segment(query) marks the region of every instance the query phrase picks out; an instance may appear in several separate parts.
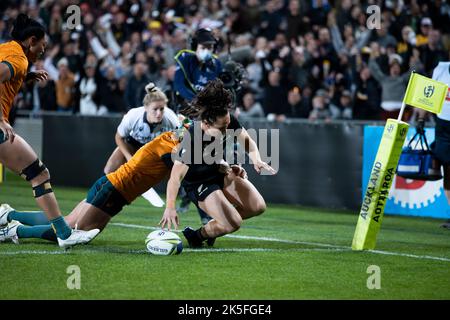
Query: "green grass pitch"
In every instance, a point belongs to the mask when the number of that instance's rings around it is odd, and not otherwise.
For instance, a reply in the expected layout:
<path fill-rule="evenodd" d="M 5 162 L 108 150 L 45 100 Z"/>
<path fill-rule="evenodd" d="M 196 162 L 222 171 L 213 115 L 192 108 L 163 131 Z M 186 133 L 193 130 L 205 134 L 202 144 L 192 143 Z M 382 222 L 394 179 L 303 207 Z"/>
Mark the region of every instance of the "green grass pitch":
<path fill-rule="evenodd" d="M 112 220 L 111 224 L 90 244 L 64 252 L 54 244 L 41 240 L 22 240 L 20 245 L 0 243 L 0 269 L 3 275 L 0 299 L 228 299 L 450 299 L 450 231 L 439 228 L 439 220 L 407 217 L 385 216 L 375 252 L 352 252 L 350 247 L 358 216 L 356 212 L 339 212 L 290 206 L 270 205 L 263 215 L 244 222 L 243 227 L 232 236 L 218 239 L 214 248 L 206 250 L 191 250 L 186 247 L 181 255 L 164 257 L 151 255 L 145 251 L 144 240 L 161 218 L 162 209 L 152 207 L 141 197 Z M 0 184 L 0 204 L 5 202 L 18 209 L 37 210 L 29 184 L 10 174 L 5 183 Z M 86 194 L 87 190 L 55 186 L 55 190 L 61 209 L 67 214 Z M 81 289 L 68 290 L 67 281 L 71 274 L 66 271 L 71 264 L 80 267 Z M 367 270 L 373 264 L 380 268 L 380 289 L 368 289 L 367 284 L 373 274 Z M 191 204 L 191 211 L 180 216 L 182 228 L 189 225 L 195 227 L 199 225 L 198 217 Z"/>

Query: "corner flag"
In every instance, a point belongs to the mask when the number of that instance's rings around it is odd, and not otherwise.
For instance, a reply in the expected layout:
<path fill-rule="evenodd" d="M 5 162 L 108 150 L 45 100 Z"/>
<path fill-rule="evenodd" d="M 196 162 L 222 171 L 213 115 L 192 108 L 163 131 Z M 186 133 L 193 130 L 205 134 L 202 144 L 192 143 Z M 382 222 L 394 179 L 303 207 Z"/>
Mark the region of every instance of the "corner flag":
<path fill-rule="evenodd" d="M 383 134 L 371 172 L 368 185 L 364 196 L 352 244 L 352 250 L 375 249 L 377 235 L 380 229 L 385 207 L 396 170 L 409 125 L 401 120 L 406 104 L 426 110 L 437 114 L 441 112 L 443 103 L 447 92 L 447 85 L 443 83 L 425 77 L 413 72 L 410 77 L 398 119 L 388 119 Z"/>
<path fill-rule="evenodd" d="M 409 105 L 426 110 L 433 113 L 438 114 L 441 112 L 444 100 L 446 96 L 447 90 L 447 85 L 443 83 L 426 77 L 413 72 L 410 77 L 407 89 L 405 94 L 404 101 L 405 104 Z"/>

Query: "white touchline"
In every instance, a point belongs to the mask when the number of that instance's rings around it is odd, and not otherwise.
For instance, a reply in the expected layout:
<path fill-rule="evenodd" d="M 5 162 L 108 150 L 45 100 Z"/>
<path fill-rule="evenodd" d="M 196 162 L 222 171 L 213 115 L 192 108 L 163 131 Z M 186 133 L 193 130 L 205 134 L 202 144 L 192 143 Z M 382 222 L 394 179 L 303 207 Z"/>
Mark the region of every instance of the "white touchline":
<path fill-rule="evenodd" d="M 331 244 L 311 242 L 288 240 L 275 238 L 265 237 L 250 236 L 238 235 L 226 235 L 225 237 L 241 239 L 276 242 L 294 244 L 300 244 L 331 248 L 342 249 L 351 249 L 351 246 L 340 246 Z M 407 257 L 419 259 L 423 259 L 443 261 L 450 262 L 450 258 L 432 256 L 424 255 L 419 255 L 404 253 L 386 251 L 376 250 L 368 250 L 362 252 L 366 252 L 376 254 L 390 255 Z M 152 230 L 156 230 L 161 228 L 158 227 L 154 227 L 138 225 L 134 224 L 114 223 L 109 224 L 121 227 L 141 229 Z M 177 232 L 182 232 L 179 230 L 171 230 Z M 200 251 L 204 251 L 203 249 Z"/>

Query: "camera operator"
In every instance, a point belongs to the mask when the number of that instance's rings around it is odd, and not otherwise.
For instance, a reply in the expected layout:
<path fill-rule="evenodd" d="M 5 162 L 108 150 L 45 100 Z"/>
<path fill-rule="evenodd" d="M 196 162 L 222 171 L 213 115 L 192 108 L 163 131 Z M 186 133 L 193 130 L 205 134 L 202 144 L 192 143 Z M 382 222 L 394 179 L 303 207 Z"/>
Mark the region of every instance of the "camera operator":
<path fill-rule="evenodd" d="M 246 71 L 242 64 L 236 62 L 230 59 L 224 63 L 223 70 L 219 75 L 219 79 L 220 78 L 224 84 L 225 88 L 231 91 L 232 95 L 233 104 L 234 108 L 238 108 L 242 97 L 241 96 L 243 88 L 243 82 L 247 80 L 247 76 Z"/>
<path fill-rule="evenodd" d="M 182 50 L 175 55 L 176 69 L 174 83 L 174 87 L 177 93 L 181 105 L 192 100 L 196 93 L 202 90 L 209 80 L 216 79 L 222 71 L 222 63 L 214 55 L 218 45 L 218 41 L 209 29 L 198 29 L 195 33 L 191 41 L 191 50 Z"/>

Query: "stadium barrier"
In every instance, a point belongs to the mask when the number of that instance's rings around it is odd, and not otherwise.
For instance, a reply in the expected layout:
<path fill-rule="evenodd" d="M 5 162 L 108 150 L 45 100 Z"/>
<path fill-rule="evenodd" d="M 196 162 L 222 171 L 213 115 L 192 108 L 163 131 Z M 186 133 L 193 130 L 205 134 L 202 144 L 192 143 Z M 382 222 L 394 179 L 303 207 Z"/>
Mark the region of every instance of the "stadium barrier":
<path fill-rule="evenodd" d="M 265 118 L 242 122 L 246 128 L 265 129 L 279 129 L 279 172 L 274 176 L 258 176 L 250 164 L 245 166 L 251 180 L 260 191 L 267 202 L 286 204 L 300 204 L 305 206 L 357 210 L 361 203 L 361 196 L 363 129 L 365 124 L 380 124 L 376 122 L 340 121 L 326 124 L 322 122 L 313 123 L 302 119 L 290 119 L 283 123 L 268 122 Z M 114 136 L 121 119 L 120 115 L 104 117 L 72 116 L 57 114 L 43 115 L 43 160 L 50 170 L 54 184 L 89 188 L 103 173 L 104 166 L 115 146 Z M 162 184 L 156 188 L 159 192 L 165 192 L 165 185 Z"/>

